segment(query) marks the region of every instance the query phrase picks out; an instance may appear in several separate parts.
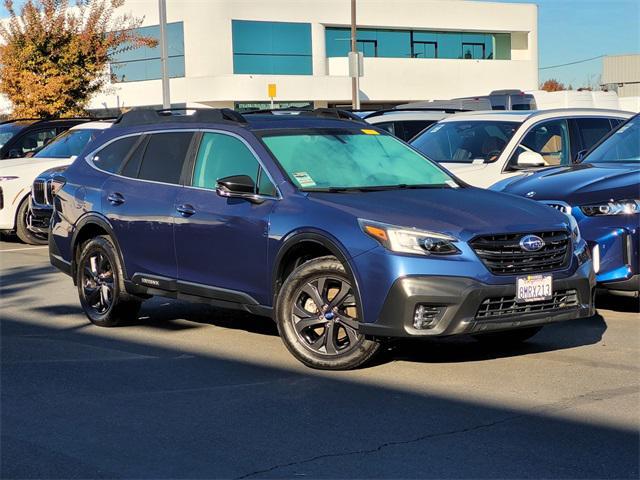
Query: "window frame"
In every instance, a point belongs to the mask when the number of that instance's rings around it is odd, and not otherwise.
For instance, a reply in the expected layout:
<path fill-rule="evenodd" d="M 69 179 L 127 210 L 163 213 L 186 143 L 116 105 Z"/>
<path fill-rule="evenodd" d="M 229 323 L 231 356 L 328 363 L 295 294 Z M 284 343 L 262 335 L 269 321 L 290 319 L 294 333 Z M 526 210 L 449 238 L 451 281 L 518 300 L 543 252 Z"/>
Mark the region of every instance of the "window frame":
<path fill-rule="evenodd" d="M 427 41 L 415 40 L 411 39 L 411 58 L 422 59 L 439 59 L 438 52 L 438 41 Z M 415 48 L 416 45 L 434 45 L 435 55 L 434 57 L 421 57 L 416 53 Z M 412 37 L 413 39 L 413 34 Z"/>
<path fill-rule="evenodd" d="M 463 41 L 461 43 L 461 60 L 487 60 L 486 55 L 486 43 L 471 42 L 467 42 Z M 474 58 L 472 49 L 472 58 L 465 58 L 465 46 L 478 47 L 482 47 L 482 58 Z"/>

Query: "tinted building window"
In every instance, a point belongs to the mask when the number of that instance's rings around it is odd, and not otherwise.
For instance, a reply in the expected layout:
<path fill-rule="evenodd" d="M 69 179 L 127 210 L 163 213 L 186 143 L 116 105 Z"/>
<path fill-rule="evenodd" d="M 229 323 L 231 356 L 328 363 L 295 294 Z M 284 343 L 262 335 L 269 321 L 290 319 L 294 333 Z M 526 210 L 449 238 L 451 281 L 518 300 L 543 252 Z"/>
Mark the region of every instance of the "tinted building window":
<path fill-rule="evenodd" d="M 160 26 L 149 26 L 136 29 L 137 33 L 144 37 L 154 38 L 159 43 L 154 47 L 141 47 L 116 54 L 110 66 L 112 82 L 124 82 L 162 79 L 160 44 Z M 170 78 L 185 77 L 184 41 L 183 22 L 167 23 L 168 69 Z"/>
<path fill-rule="evenodd" d="M 272 74 L 295 75 L 312 75 L 311 27 L 309 23 L 266 22 L 256 21 L 232 20 L 232 30 L 234 73 L 239 74 Z"/>
<path fill-rule="evenodd" d="M 119 139 L 102 149 L 93 157 L 92 161 L 95 166 L 100 169 L 111 173 L 115 173 L 119 171 L 122 164 L 132 148 L 138 140 L 139 136 L 132 136 Z"/>
<path fill-rule="evenodd" d="M 358 29 L 357 33 L 358 49 L 363 52 L 365 57 L 418 58 L 475 59 L 510 59 L 511 47 L 511 37 L 509 33 L 502 34 L 459 32 L 442 32 L 415 30 Z M 350 30 L 346 28 L 340 28 L 328 27 L 325 32 L 327 57 L 339 57 L 346 56 L 350 50 Z"/>
<path fill-rule="evenodd" d="M 179 184 L 184 160 L 193 134 L 190 132 L 173 132 L 171 133 L 161 133 L 151 135 L 146 148 L 139 171 L 138 178 L 146 180 L 154 181 L 173 184 Z"/>

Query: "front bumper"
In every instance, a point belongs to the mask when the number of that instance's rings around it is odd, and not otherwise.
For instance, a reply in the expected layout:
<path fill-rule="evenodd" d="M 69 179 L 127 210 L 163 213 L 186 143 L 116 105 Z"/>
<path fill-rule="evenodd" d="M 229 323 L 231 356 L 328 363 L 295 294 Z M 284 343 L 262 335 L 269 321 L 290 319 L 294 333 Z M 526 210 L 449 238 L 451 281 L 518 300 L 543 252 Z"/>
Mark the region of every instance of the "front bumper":
<path fill-rule="evenodd" d="M 41 233 L 48 233 L 51 218 L 53 211 L 52 206 L 46 205 L 38 204 L 32 201 L 31 204 L 31 212 L 32 214 L 30 222 L 29 229 L 34 232 Z"/>
<path fill-rule="evenodd" d="M 371 336 L 391 337 L 445 336 L 515 329 L 592 316 L 595 312 L 594 299 L 595 278 L 590 260 L 575 271 L 572 277 L 554 279 L 553 288 L 555 292 L 574 291 L 577 298 L 573 305 L 544 310 L 502 314 L 488 318 L 483 318 L 479 311 L 487 299 L 515 297 L 516 291 L 515 284 L 507 285 L 491 285 L 466 277 L 440 276 L 410 276 L 399 278 L 393 285 L 387 297 L 378 320 L 374 323 L 360 323 L 360 332 Z M 414 315 L 417 307 L 422 304 L 439 310 L 431 327 L 417 330 L 414 326 Z"/>

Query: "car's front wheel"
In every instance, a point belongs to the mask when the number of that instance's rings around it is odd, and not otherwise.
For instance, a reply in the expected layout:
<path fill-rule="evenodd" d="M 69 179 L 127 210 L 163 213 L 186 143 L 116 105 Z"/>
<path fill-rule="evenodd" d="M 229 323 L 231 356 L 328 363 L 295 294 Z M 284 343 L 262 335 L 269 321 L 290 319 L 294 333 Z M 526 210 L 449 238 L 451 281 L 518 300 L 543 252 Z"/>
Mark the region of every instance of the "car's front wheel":
<path fill-rule="evenodd" d="M 30 207 L 30 195 L 23 200 L 18 209 L 16 220 L 16 234 L 22 242 L 32 245 L 46 245 L 48 242 L 48 235 L 45 233 L 41 233 L 30 230 L 31 219 L 32 213 Z"/>
<path fill-rule="evenodd" d="M 330 370 L 343 370 L 356 368 L 364 364 L 374 356 L 381 346 L 377 341 L 366 338 L 358 329 L 360 307 L 357 303 L 357 295 L 352 281 L 346 273 L 344 267 L 335 257 L 327 256 L 308 261 L 294 270 L 285 281 L 276 301 L 276 319 L 280 335 L 287 348 L 296 358 L 309 367 Z"/>
<path fill-rule="evenodd" d="M 106 236 L 99 236 L 90 240 L 83 245 L 76 268 L 76 281 L 81 305 L 89 320 L 96 325 L 106 327 L 113 327 L 127 322 L 136 318 L 141 305 L 140 299 L 127 293 L 124 288 L 124 280 L 117 250 L 110 238 Z"/>

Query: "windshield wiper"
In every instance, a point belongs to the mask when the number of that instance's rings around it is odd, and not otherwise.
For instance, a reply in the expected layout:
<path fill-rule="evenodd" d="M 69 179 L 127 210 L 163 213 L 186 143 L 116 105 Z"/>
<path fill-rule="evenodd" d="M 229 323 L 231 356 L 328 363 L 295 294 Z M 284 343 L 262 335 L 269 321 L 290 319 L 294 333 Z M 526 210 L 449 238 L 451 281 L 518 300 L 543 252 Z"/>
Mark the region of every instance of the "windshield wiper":
<path fill-rule="evenodd" d="M 413 185 L 409 184 L 396 184 L 394 185 L 366 186 L 352 187 L 338 187 L 316 188 L 306 188 L 302 191 L 309 192 L 337 193 L 360 192 L 370 192 L 405 189 L 429 189 L 450 188 L 454 188 L 447 184 L 417 184 Z"/>

